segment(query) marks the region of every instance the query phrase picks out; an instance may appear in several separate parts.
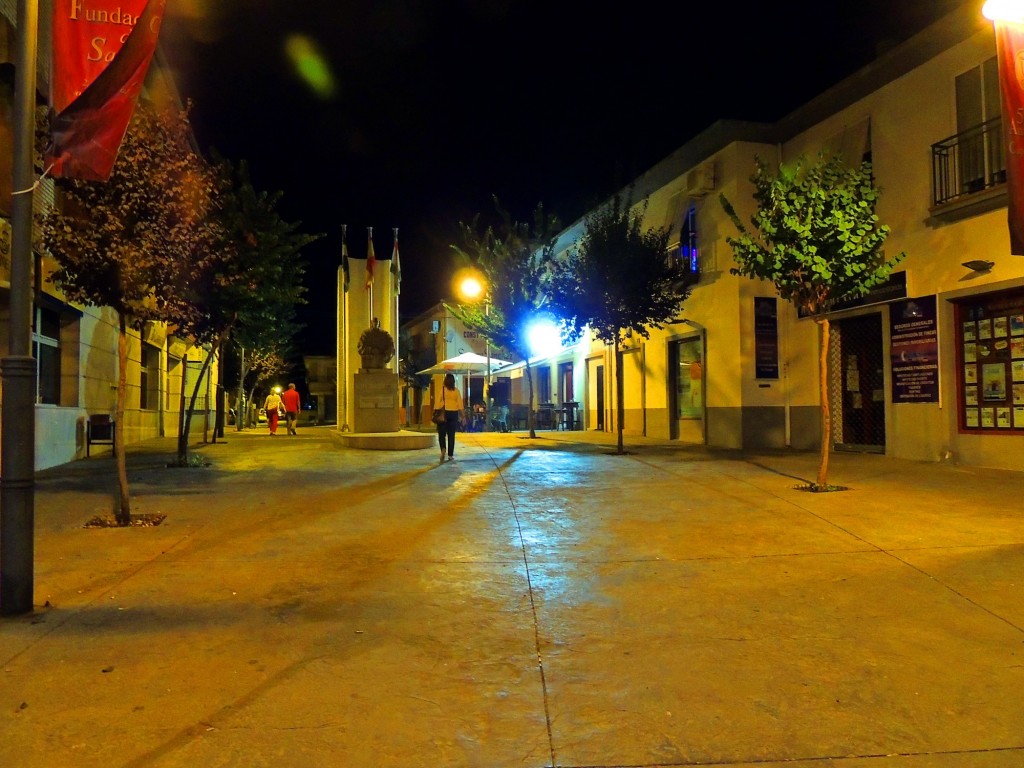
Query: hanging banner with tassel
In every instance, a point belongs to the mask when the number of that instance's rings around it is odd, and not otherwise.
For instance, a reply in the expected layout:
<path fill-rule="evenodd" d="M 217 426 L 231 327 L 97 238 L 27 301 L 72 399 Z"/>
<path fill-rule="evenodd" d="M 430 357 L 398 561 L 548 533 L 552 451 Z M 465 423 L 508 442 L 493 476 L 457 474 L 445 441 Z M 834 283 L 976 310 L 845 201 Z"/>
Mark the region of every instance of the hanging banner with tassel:
<path fill-rule="evenodd" d="M 109 177 L 143 85 L 150 63 L 155 52 L 166 0 L 59 0 L 53 7 L 53 70 L 51 75 L 52 143 L 45 153 L 45 161 L 53 176 L 105 182 Z"/>

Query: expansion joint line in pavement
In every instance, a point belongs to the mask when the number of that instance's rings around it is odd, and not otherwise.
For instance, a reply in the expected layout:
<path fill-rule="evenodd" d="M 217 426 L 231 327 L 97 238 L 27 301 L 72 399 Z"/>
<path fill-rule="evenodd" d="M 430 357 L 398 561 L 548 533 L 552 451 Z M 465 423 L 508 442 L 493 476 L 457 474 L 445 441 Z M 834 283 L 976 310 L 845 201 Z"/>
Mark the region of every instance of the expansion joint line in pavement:
<path fill-rule="evenodd" d="M 999 615 L 989 608 L 979 603 L 963 592 L 929 572 L 901 557 L 895 552 L 880 546 L 838 523 L 807 507 L 775 494 L 770 494 L 776 499 L 784 503 L 790 504 L 803 512 L 840 531 L 844 534 L 862 543 L 867 547 L 896 561 L 902 565 L 916 571 L 963 600 L 1009 626 L 1018 632 L 1024 633 L 1024 628 L 1004 616 Z M 719 470 L 719 474 L 737 483 L 742 483 L 750 486 L 761 492 L 768 493 L 746 480 Z"/>
<path fill-rule="evenodd" d="M 541 684 L 545 718 L 552 767 L 557 765 L 554 745 L 548 692 L 543 659 L 541 651 L 539 621 L 532 583 L 530 564 L 520 519 L 514 498 L 509 488 L 501 466 L 487 449 L 482 447 L 484 453 L 495 468 L 505 493 L 509 500 L 519 539 L 523 561 L 533 622 L 535 649 Z"/>

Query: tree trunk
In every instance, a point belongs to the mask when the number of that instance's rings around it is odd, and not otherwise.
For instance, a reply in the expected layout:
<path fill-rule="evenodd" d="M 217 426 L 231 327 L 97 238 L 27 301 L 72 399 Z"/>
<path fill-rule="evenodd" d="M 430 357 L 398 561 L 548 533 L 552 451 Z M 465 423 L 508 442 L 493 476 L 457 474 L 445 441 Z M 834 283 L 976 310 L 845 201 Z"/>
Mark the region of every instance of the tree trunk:
<path fill-rule="evenodd" d="M 246 374 L 245 357 L 245 351 L 244 346 L 239 345 L 239 349 L 240 361 L 239 360 L 240 375 L 235 410 L 235 431 L 242 431 L 244 422 L 248 411 L 248 404 L 244 397 L 244 382 Z"/>
<path fill-rule="evenodd" d="M 534 411 L 534 391 L 531 368 L 528 353 L 526 357 L 526 374 L 528 389 L 528 400 L 527 423 L 529 432 L 529 436 L 532 440 L 536 438 Z"/>
<path fill-rule="evenodd" d="M 116 463 L 119 491 L 119 501 L 115 515 L 118 526 L 129 526 L 131 522 L 131 508 L 126 465 L 125 436 L 124 421 L 127 391 L 127 325 L 125 316 L 119 312 L 118 359 L 119 369 L 115 411 L 114 436 L 114 444 L 113 449 Z"/>
<path fill-rule="evenodd" d="M 614 346 L 616 388 L 617 436 L 617 454 L 621 455 L 625 453 L 624 448 L 623 434 L 624 420 L 624 394 L 623 355 L 618 337 L 617 335 Z"/>
<path fill-rule="evenodd" d="M 224 439 L 224 427 L 226 420 L 225 404 L 226 399 L 225 394 L 225 389 L 223 385 L 225 369 L 224 356 L 224 348 L 227 337 L 223 337 L 217 349 L 218 373 L 218 383 L 215 390 L 216 410 L 212 443 L 216 444 L 218 438 Z"/>
<path fill-rule="evenodd" d="M 190 427 L 192 413 L 197 399 L 200 387 L 211 366 L 214 355 L 214 350 L 219 348 L 228 331 L 226 329 L 215 341 L 211 346 L 204 359 L 196 382 L 193 389 L 185 415 L 183 429 L 178 441 L 178 460 L 179 466 L 187 466 L 188 460 L 188 435 Z"/>
<path fill-rule="evenodd" d="M 187 351 L 182 360 L 182 375 L 179 395 L 178 442 L 178 454 L 180 457 L 182 450 L 182 440 L 186 440 L 186 451 L 187 449 L 187 435 L 185 431 L 186 399 L 186 393 L 188 362 Z"/>
<path fill-rule="evenodd" d="M 258 426 L 258 410 L 254 401 L 256 386 L 255 382 L 254 385 L 250 388 L 247 402 L 246 413 L 246 426 L 254 428 Z"/>
<path fill-rule="evenodd" d="M 821 414 L 821 456 L 816 485 L 823 488 L 827 485 L 827 476 L 831 439 L 831 421 L 829 395 L 828 370 L 828 355 L 830 331 L 829 319 L 823 317 L 818 321 L 820 328 L 819 372 L 820 382 Z"/>

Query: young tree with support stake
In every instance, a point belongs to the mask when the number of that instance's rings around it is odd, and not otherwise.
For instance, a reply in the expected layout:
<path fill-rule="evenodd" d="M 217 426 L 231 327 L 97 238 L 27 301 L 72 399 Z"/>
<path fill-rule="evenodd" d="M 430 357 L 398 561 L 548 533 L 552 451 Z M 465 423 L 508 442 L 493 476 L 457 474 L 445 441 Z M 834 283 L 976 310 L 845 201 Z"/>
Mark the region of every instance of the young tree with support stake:
<path fill-rule="evenodd" d="M 727 240 L 739 265 L 730 272 L 772 282 L 780 296 L 811 316 L 819 328 L 819 371 L 821 410 L 821 457 L 817 480 L 811 490 L 828 491 L 827 474 L 831 435 L 827 360 L 830 328 L 828 314 L 836 302 L 861 297 L 872 287 L 885 281 L 905 256 L 904 252 L 886 260 L 882 247 L 890 231 L 874 213 L 881 191 L 874 186 L 870 162 L 851 169 L 839 156 L 820 154 L 815 165 L 807 166 L 804 157 L 790 165 L 782 164 L 774 175 L 760 158 L 755 158 L 755 172 L 751 177 L 757 209 L 749 220 L 753 231 L 748 231 L 727 198 L 720 194 L 720 202 L 740 234 Z"/>
<path fill-rule="evenodd" d="M 642 223 L 647 203 L 634 207 L 631 199 L 616 195 L 607 205 L 587 217 L 582 240 L 555 262 L 551 284 L 554 306 L 568 325 L 568 338 L 576 338 L 587 329 L 615 350 L 617 454 L 624 454 L 623 435 L 624 410 L 623 342 L 634 334 L 649 339 L 651 328 L 660 328 L 677 314 L 696 276 L 688 274 L 668 254 L 668 231 L 663 228 L 644 229 Z"/>

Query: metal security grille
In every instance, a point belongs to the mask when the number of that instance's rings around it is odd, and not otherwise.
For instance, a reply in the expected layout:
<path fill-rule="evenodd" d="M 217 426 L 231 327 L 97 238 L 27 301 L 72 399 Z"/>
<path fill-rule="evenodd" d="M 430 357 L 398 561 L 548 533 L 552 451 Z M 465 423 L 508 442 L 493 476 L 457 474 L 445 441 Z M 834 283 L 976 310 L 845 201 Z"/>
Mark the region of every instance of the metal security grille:
<path fill-rule="evenodd" d="M 843 394 L 842 389 L 843 383 L 842 369 L 840 363 L 840 357 L 842 329 L 838 323 L 830 324 L 830 331 L 828 355 L 829 393 L 829 406 L 831 422 L 831 437 L 833 446 L 844 443 L 843 436 L 842 403 Z"/>
<path fill-rule="evenodd" d="M 832 409 L 832 439 L 835 448 L 868 451 L 885 451 L 885 388 L 881 314 L 875 313 L 833 322 L 829 353 L 830 363 L 830 397 Z"/>

